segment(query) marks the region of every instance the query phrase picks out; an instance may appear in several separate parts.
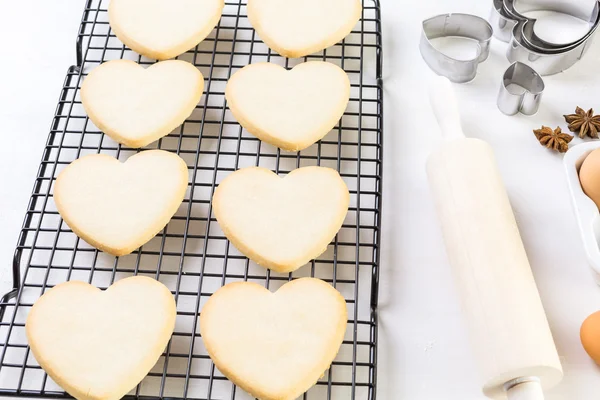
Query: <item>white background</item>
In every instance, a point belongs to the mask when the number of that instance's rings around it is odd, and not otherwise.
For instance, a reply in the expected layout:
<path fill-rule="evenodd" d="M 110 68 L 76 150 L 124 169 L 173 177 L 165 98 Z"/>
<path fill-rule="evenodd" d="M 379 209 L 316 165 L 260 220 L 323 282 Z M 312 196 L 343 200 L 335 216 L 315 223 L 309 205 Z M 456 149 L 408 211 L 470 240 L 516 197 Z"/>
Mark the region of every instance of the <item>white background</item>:
<path fill-rule="evenodd" d="M 385 73 L 384 213 L 383 250 L 380 292 L 380 338 L 378 376 L 378 398 L 420 400 L 483 400 L 478 379 L 427 184 L 424 167 L 427 156 L 438 143 L 439 131 L 433 119 L 426 95 L 427 81 L 433 76 L 419 56 L 420 21 L 436 14 L 447 12 L 465 12 L 487 17 L 492 1 L 474 0 L 382 0 Z M 546 78 L 547 88 L 540 113 L 533 117 L 505 117 L 496 109 L 495 100 L 502 74 L 509 64 L 504 56 L 505 44 L 494 41 L 490 59 L 482 65 L 474 82 L 455 86 L 460 100 L 463 124 L 467 135 L 484 139 L 494 147 L 510 196 L 565 371 L 564 382 L 546 395 L 548 399 L 588 400 L 597 398 L 600 391 L 600 371 L 585 354 L 579 342 L 579 326 L 586 316 L 600 308 L 600 289 L 594 283 L 588 269 L 571 206 L 562 165 L 562 156 L 545 150 L 536 140 L 531 130 L 543 125 L 567 127 L 560 115 L 572 112 L 576 106 L 600 108 L 600 43 L 599 39 L 584 60 L 565 73 Z M 0 294 L 9 289 L 11 260 L 67 67 L 75 62 L 75 41 L 84 1 L 65 0 L 23 1 L 0 0 L 0 197 Z"/>

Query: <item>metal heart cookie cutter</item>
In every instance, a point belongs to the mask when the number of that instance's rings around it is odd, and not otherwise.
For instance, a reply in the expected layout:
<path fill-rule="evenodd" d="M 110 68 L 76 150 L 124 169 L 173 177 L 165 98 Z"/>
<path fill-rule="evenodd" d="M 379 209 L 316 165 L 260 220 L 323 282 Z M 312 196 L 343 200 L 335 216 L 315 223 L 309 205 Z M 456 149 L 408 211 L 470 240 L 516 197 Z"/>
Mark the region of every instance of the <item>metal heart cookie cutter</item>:
<path fill-rule="evenodd" d="M 527 65 L 519 62 L 515 62 L 504 73 L 497 101 L 498 108 L 506 115 L 514 115 L 520 112 L 525 115 L 534 115 L 538 111 L 545 87 L 543 79 L 537 72 Z M 519 87 L 515 91 L 515 85 Z"/>
<path fill-rule="evenodd" d="M 494 33 L 494 37 L 506 43 L 510 42 L 515 25 L 520 21 L 524 19 L 524 17 L 511 14 L 507 9 L 505 9 L 503 0 L 493 0 L 493 8 L 489 18 L 489 22 L 493 28 Z"/>
<path fill-rule="evenodd" d="M 535 4 L 521 0 L 493 0 L 493 5 L 490 22 L 494 29 L 494 34 L 498 39 L 508 42 L 507 59 L 512 62 L 519 61 L 532 67 L 541 75 L 552 75 L 563 71 L 571 67 L 585 55 L 600 25 L 600 1 L 597 1 L 591 13 L 585 11 L 580 3 L 573 1 L 548 4 Z M 589 30 L 584 36 L 575 41 L 568 43 L 552 43 L 537 36 L 535 29 L 536 19 L 527 17 L 522 14 L 530 11 L 552 11 L 569 15 L 588 22 Z"/>
<path fill-rule="evenodd" d="M 456 13 L 439 15 L 423 21 L 420 48 L 421 55 L 429 67 L 439 75 L 444 76 L 454 82 L 460 83 L 469 82 L 475 78 L 479 64 L 488 58 L 490 49 L 490 42 L 493 35 L 492 26 L 484 19 L 473 15 Z M 432 40 L 444 37 L 454 37 L 470 39 L 476 42 L 477 46 L 476 56 L 466 60 L 456 59 L 441 52 L 433 45 Z"/>

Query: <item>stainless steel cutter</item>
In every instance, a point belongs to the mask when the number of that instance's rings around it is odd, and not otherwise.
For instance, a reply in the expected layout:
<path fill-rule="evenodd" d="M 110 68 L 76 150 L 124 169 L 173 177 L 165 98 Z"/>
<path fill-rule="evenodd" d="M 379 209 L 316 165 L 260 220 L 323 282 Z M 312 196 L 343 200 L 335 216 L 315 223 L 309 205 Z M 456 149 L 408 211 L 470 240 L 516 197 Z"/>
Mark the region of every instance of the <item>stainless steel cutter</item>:
<path fill-rule="evenodd" d="M 420 47 L 421 55 L 430 68 L 439 75 L 446 77 L 454 82 L 461 83 L 469 82 L 475 78 L 479 64 L 488 58 L 490 49 L 490 42 L 493 35 L 492 26 L 484 19 L 473 15 L 456 13 L 437 15 L 424 21 L 423 20 Z M 475 41 L 477 46 L 476 56 L 470 59 L 462 60 L 451 57 L 443 53 L 435 47 L 432 40 L 442 37 L 456 37 L 467 38 Z"/>
<path fill-rule="evenodd" d="M 504 73 L 497 101 L 498 108 L 506 115 L 514 115 L 520 112 L 525 115 L 534 115 L 538 111 L 545 87 L 542 77 L 533 69 L 527 65 L 520 62 L 515 62 Z"/>
<path fill-rule="evenodd" d="M 573 1 L 559 3 L 543 4 L 512 0 L 493 0 L 493 5 L 490 22 L 494 30 L 494 34 L 498 39 L 508 42 L 507 59 L 513 63 L 517 61 L 528 65 L 535 69 L 540 75 L 552 75 L 563 71 L 571 67 L 585 55 L 600 26 L 600 1 L 596 2 L 591 12 L 585 10 L 580 3 Z M 535 32 L 536 19 L 526 17 L 523 13 L 541 10 L 554 11 L 570 15 L 588 22 L 590 29 L 582 38 L 570 43 L 552 43 L 537 36 Z"/>

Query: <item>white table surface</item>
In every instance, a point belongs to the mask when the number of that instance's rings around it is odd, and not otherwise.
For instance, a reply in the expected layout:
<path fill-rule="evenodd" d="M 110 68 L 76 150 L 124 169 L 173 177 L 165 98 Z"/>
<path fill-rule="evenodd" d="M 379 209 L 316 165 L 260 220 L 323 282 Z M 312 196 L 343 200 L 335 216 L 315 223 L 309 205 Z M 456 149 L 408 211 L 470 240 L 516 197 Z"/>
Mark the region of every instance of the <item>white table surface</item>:
<path fill-rule="evenodd" d="M 419 56 L 418 47 L 421 20 L 442 12 L 467 12 L 487 17 L 491 2 L 479 0 L 434 0 L 407 2 L 403 0 L 383 0 L 385 98 L 384 193 L 380 303 L 378 398 L 418 400 L 474 400 L 483 399 L 462 316 L 428 188 L 424 167 L 427 156 L 438 142 L 439 130 L 433 121 L 426 94 L 427 80 L 433 76 Z M 578 334 L 580 324 L 588 314 L 600 309 L 600 289 L 594 284 L 588 268 L 572 211 L 562 166 L 562 156 L 544 150 L 530 131 L 543 125 L 566 127 L 561 115 L 572 111 L 576 106 L 600 108 L 600 43 L 599 39 L 586 58 L 569 71 L 546 79 L 547 89 L 540 112 L 534 117 L 506 117 L 497 110 L 495 100 L 501 76 L 508 63 L 504 56 L 505 44 L 494 41 L 490 58 L 480 69 L 475 82 L 455 86 L 460 100 L 463 124 L 467 135 L 484 139 L 494 147 L 513 205 L 565 371 L 564 381 L 547 395 L 547 399 L 594 399 L 600 391 L 600 369 L 589 360 L 581 347 Z M 75 62 L 75 40 L 84 1 L 62 0 L 13 1 L 0 0 L 0 222 L 0 294 L 9 289 L 11 259 L 67 67 Z"/>

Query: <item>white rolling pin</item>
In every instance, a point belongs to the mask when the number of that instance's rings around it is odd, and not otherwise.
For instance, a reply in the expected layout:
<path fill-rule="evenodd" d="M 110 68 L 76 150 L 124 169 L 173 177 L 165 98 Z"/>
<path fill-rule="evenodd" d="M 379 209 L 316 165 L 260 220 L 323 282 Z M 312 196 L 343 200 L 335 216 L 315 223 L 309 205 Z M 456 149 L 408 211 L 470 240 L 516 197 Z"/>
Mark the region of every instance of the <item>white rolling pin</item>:
<path fill-rule="evenodd" d="M 478 360 L 484 394 L 491 399 L 528 400 L 543 400 L 543 390 L 559 383 L 563 375 L 558 355 L 505 188 L 496 164 L 492 148 L 482 140 L 465 138 L 461 128 L 458 110 L 451 84 L 446 78 L 437 78 L 430 91 L 430 100 L 445 140 L 441 147 L 430 156 L 427 167 L 429 180 L 442 228 L 448 255 L 466 314 L 471 340 Z"/>

